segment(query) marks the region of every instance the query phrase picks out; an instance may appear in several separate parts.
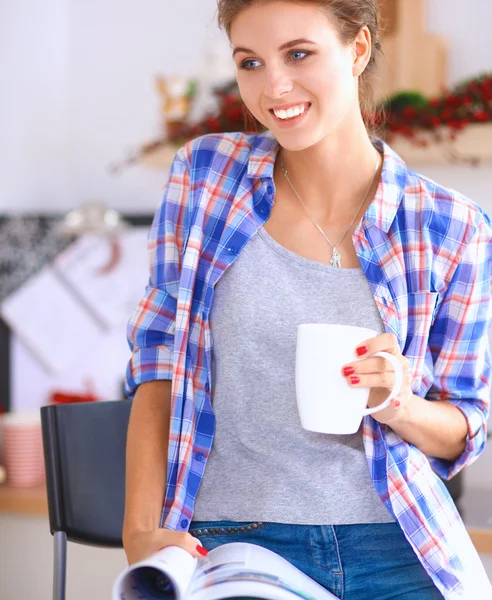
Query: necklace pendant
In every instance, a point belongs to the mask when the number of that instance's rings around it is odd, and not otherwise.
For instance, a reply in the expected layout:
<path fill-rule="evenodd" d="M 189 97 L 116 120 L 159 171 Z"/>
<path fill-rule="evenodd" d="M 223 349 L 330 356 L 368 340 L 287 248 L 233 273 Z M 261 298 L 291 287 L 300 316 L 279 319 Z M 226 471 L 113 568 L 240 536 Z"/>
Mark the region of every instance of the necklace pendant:
<path fill-rule="evenodd" d="M 334 246 L 332 252 L 332 257 L 330 261 L 330 264 L 335 268 L 341 268 L 341 255 Z"/>

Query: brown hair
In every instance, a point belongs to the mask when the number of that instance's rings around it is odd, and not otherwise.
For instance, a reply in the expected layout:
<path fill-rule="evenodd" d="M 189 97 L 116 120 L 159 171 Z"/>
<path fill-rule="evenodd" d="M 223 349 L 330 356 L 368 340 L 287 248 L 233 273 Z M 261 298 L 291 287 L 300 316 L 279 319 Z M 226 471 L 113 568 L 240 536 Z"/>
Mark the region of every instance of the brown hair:
<path fill-rule="evenodd" d="M 359 79 L 359 99 L 362 114 L 367 128 L 374 129 L 383 118 L 382 110 L 375 107 L 373 85 L 378 56 L 382 53 L 380 37 L 380 15 L 377 0 L 287 0 L 301 4 L 306 3 L 318 5 L 326 11 L 328 17 L 335 27 L 341 42 L 345 44 L 351 43 L 356 37 L 362 27 L 367 26 L 370 32 L 372 41 L 371 48 L 371 56 L 366 68 Z M 224 30 L 229 38 L 233 20 L 242 11 L 254 5 L 267 3 L 272 0 L 217 0 L 219 27 Z"/>

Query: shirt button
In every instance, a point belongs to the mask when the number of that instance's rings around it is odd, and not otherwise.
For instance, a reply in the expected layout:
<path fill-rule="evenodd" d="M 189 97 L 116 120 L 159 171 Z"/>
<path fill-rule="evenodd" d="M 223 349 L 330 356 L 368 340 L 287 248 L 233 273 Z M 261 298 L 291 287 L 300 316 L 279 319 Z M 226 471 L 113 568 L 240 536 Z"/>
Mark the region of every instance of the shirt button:
<path fill-rule="evenodd" d="M 237 248 L 233 246 L 231 246 L 227 248 L 227 251 L 231 254 L 237 254 Z"/>
<path fill-rule="evenodd" d="M 269 211 L 268 207 L 264 205 L 262 205 L 259 209 L 259 213 L 262 215 L 266 215 Z"/>
<path fill-rule="evenodd" d="M 187 519 L 183 519 L 180 524 L 182 529 L 186 529 L 188 526 L 189 521 Z"/>
<path fill-rule="evenodd" d="M 270 182 L 267 187 L 267 194 L 271 197 L 273 196 L 274 190 L 273 186 Z"/>
<path fill-rule="evenodd" d="M 209 384 L 210 383 L 206 382 L 205 387 L 205 391 L 208 392 L 209 392 L 210 388 Z"/>
<path fill-rule="evenodd" d="M 200 452 L 196 454 L 195 457 L 198 462 L 203 462 L 205 457 L 204 453 Z"/>

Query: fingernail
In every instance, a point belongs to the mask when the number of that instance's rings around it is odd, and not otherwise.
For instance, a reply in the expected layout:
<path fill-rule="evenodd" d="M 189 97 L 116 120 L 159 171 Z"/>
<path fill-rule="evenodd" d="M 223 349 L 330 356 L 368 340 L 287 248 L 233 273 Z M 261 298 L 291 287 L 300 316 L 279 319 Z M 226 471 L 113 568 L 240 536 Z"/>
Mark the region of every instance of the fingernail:
<path fill-rule="evenodd" d="M 365 346 L 361 346 L 356 349 L 356 352 L 358 356 L 362 356 L 368 352 L 368 348 Z"/>
<path fill-rule="evenodd" d="M 351 384 L 359 384 L 360 382 L 360 378 L 356 376 L 352 376 L 354 377 L 350 377 L 350 380 Z"/>
<path fill-rule="evenodd" d="M 397 408 L 400 407 L 401 403 L 400 401 L 396 400 L 395 400 L 393 404 L 393 406 Z"/>
<path fill-rule="evenodd" d="M 202 546 L 198 545 L 196 547 L 197 552 L 203 556 L 207 556 L 209 551 Z"/>
<path fill-rule="evenodd" d="M 356 370 L 352 367 L 351 366 L 343 368 L 343 372 L 344 376 L 348 376 L 353 374 L 355 371 Z"/>

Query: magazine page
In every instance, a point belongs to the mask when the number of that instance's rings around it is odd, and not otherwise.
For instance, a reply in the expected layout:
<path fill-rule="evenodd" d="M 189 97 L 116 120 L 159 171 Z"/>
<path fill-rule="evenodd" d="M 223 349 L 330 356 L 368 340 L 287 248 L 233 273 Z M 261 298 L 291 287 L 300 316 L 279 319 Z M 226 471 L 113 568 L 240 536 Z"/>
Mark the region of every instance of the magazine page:
<path fill-rule="evenodd" d="M 114 583 L 112 596 L 113 600 L 139 600 L 143 599 L 156 600 L 164 599 L 169 600 L 184 600 L 189 597 L 187 592 L 198 562 L 198 560 L 181 547 L 169 546 L 154 554 L 146 560 L 136 563 L 121 573 Z"/>
<path fill-rule="evenodd" d="M 277 554 L 265 548 L 249 543 L 231 543 L 220 546 L 209 552 L 206 558 L 200 560 L 189 591 L 189 600 L 222 600 L 228 598 L 261 598 L 265 600 L 325 600 L 336 599 L 336 597 Z"/>

